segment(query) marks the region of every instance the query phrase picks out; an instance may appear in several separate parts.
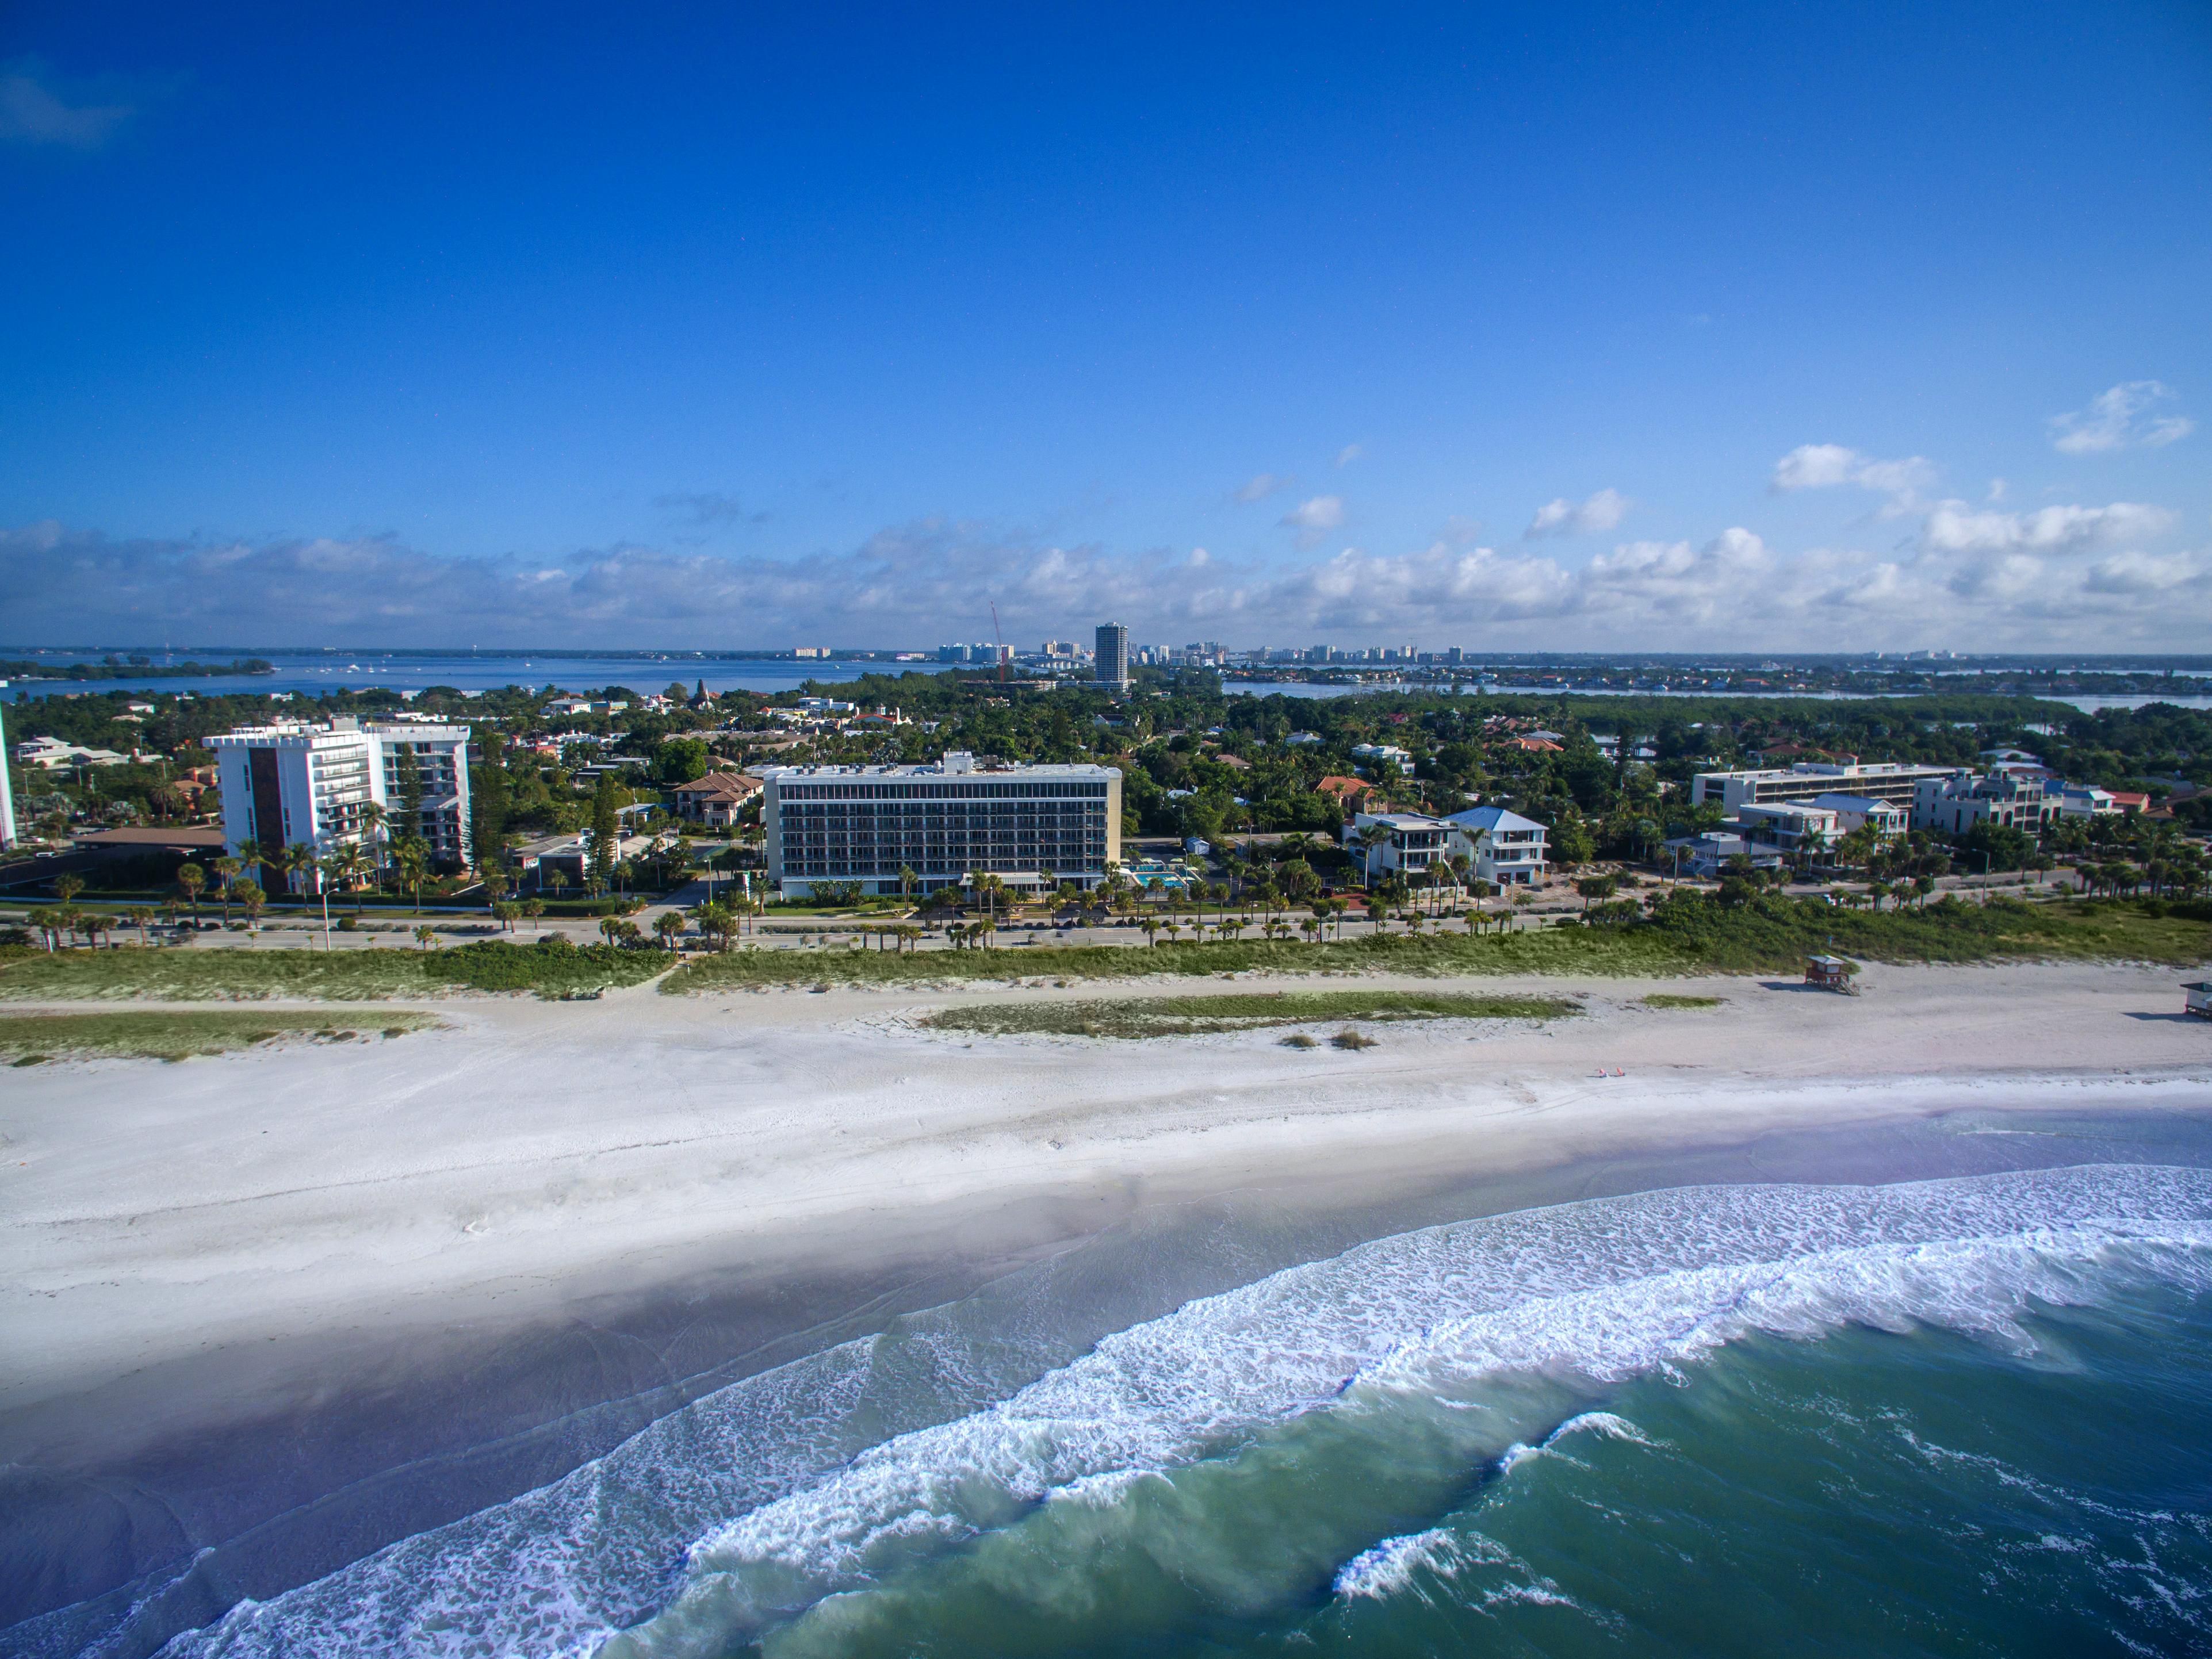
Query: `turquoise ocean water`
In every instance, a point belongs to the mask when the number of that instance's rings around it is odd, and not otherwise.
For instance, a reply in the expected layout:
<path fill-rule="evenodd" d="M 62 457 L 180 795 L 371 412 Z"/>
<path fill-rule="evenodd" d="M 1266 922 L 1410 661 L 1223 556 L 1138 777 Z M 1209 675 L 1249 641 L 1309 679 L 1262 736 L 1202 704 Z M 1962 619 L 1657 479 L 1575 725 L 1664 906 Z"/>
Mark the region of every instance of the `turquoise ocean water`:
<path fill-rule="evenodd" d="M 2053 1655 L 2212 1653 L 2212 1172 L 2130 1164 L 1862 1188 L 1750 1185 L 1685 1188 L 1531 1210 L 1389 1237 L 1100 1335 L 1058 1328 L 1048 1297 L 980 1296 L 721 1390 L 559 1481 L 174 1637 L 174 1656 L 594 1654 L 611 1659 L 741 1655 Z M 92 1627 L 64 1613 L 10 1632 L 18 1652 L 121 1652 L 198 1594 L 187 1566 Z"/>

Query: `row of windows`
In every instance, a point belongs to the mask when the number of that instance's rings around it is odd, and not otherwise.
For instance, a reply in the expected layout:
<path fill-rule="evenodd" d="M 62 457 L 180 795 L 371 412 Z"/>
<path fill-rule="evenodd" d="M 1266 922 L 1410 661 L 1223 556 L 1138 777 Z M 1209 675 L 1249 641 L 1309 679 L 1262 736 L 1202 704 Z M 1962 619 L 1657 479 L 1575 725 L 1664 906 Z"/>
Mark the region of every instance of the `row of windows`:
<path fill-rule="evenodd" d="M 957 875 L 971 871 L 1042 871 L 1072 876 L 1103 874 L 1103 866 L 1096 861 L 1052 860 L 1026 861 L 1011 859 L 971 860 L 933 860 L 912 866 L 916 873 L 926 877 Z M 833 860 L 809 860 L 787 864 L 783 874 L 794 878 L 890 878 L 896 872 L 870 863 Z"/>
<path fill-rule="evenodd" d="M 1103 800 L 1109 792 L 1105 781 L 1094 782 L 857 783 L 820 783 L 791 784 L 779 781 L 773 786 L 777 800 L 855 800 L 1077 799 Z"/>
<path fill-rule="evenodd" d="M 815 808 L 801 808 L 780 816 L 784 828 L 869 827 L 878 825 L 887 828 L 1036 827 L 1103 825 L 1103 814 L 1075 811 L 1052 812 L 976 810 L 966 811 L 924 814 Z"/>

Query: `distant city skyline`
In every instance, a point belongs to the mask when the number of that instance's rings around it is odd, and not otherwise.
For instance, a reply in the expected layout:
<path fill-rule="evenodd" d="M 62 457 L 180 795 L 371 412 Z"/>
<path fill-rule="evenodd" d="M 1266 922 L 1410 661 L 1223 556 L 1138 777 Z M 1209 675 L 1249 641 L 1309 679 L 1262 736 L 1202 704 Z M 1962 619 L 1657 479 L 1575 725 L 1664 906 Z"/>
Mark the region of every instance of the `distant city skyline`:
<path fill-rule="evenodd" d="M 2174 652 L 2212 638 L 2212 343 L 2201 295 L 2212 290 L 2212 16 L 2160 3 L 1867 8 L 1848 28 L 1824 12 L 1411 9 L 1364 19 L 1293 8 L 1257 31 L 1226 13 L 531 16 L 403 6 L 361 20 L 27 3 L 0 14 L 0 208 L 32 256 L 0 271 L 0 572 L 9 633 L 33 640 L 217 637 L 393 647 L 762 647 L 817 639 L 988 640 L 1081 639 L 1111 617 L 1142 642 L 1362 646 L 1413 637 L 1480 650 Z"/>

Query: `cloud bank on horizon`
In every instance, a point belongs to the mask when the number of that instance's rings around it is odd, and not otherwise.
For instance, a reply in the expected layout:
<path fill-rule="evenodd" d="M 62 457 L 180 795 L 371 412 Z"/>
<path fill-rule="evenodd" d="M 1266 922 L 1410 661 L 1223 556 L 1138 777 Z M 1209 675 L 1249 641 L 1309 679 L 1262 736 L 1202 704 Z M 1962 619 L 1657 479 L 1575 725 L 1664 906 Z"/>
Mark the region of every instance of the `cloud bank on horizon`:
<path fill-rule="evenodd" d="M 1064 544 L 989 523 L 927 519 L 884 528 L 849 549 L 745 556 L 636 543 L 571 550 L 557 557 L 441 556 L 392 536 L 243 539 L 118 538 L 50 522 L 0 531 L 0 576 L 16 642 L 207 637 L 273 643 L 754 647 L 805 642 L 908 648 L 973 633 L 977 594 L 990 596 L 1014 634 L 1062 637 L 1109 617 L 1128 623 L 1143 640 L 1213 638 L 1236 644 L 1403 642 L 1503 648 L 1845 650 L 1923 647 L 2167 651 L 2199 648 L 2212 634 L 2212 544 L 2176 545 L 2179 514 L 2147 503 L 2056 504 L 2017 511 L 1922 495 L 1941 475 L 1925 458 L 1884 460 L 1826 442 L 1796 447 L 1771 469 L 1775 493 L 1854 487 L 1888 496 L 1872 524 L 1917 520 L 1909 534 L 1779 550 L 1755 529 L 1733 524 L 1705 538 L 1626 541 L 1580 560 L 1484 545 L 1459 531 L 1410 549 L 1311 550 L 1347 521 L 1343 496 L 1312 496 L 1280 517 L 1301 555 L 1286 560 L 1220 558 L 1204 549 L 1120 551 L 1093 543 Z M 1610 486 L 1578 502 L 1559 497 L 1539 509 L 1522 539 L 1601 533 L 1618 526 L 1632 503 Z M 695 522 L 744 517 L 733 499 L 710 493 L 667 498 Z M 1232 495 L 1258 501 L 1290 481 L 1261 473 Z"/>

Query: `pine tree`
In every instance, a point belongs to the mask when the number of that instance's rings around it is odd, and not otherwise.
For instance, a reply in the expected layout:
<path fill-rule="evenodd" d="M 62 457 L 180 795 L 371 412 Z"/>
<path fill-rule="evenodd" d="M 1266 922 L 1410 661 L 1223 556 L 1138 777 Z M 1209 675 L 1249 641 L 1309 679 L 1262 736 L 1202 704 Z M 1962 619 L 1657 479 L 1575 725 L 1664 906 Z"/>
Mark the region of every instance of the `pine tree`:
<path fill-rule="evenodd" d="M 481 868 L 495 865 L 500 859 L 508 811 L 508 791 L 503 736 L 495 731 L 488 733 L 480 765 L 473 769 L 471 797 L 474 816 L 472 839 L 474 862 Z"/>
<path fill-rule="evenodd" d="M 395 762 L 400 821 L 400 836 L 426 839 L 422 818 L 425 792 L 419 760 L 411 744 L 401 744 Z"/>
<path fill-rule="evenodd" d="M 599 775 L 592 805 L 592 835 L 589 869 L 593 887 L 602 892 L 611 885 L 619 837 L 619 818 L 613 774 L 603 773 Z"/>

